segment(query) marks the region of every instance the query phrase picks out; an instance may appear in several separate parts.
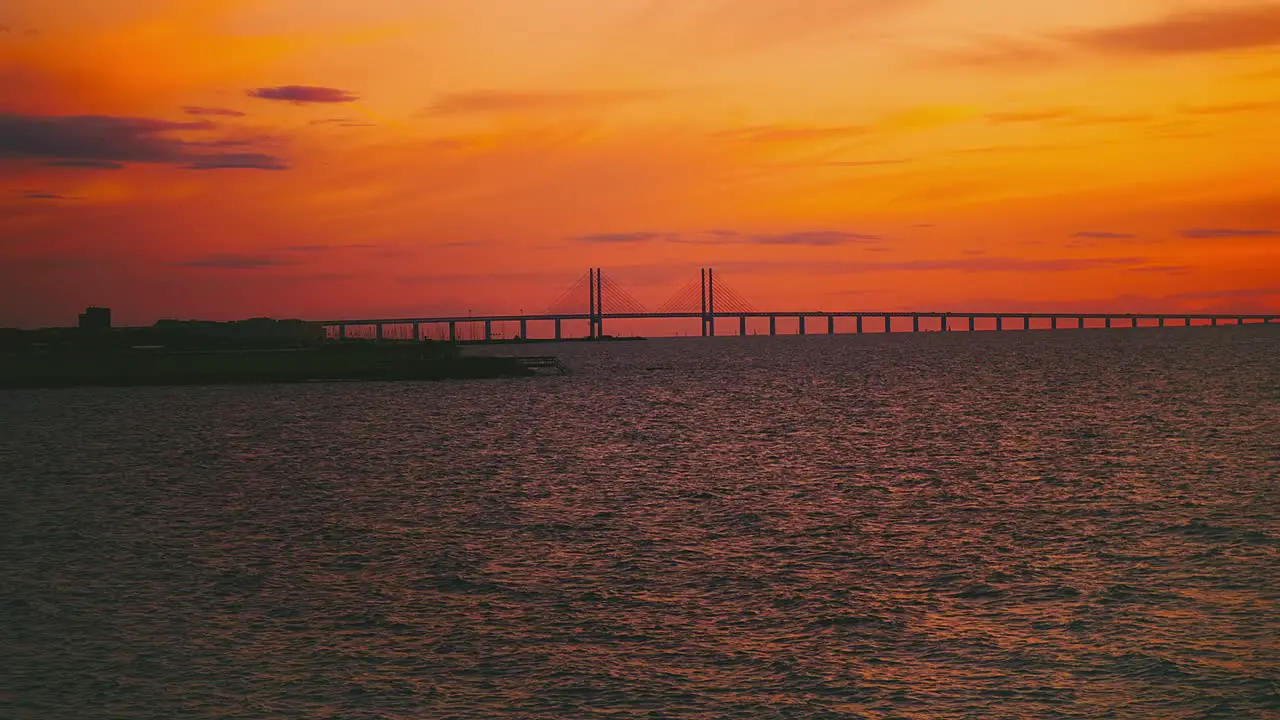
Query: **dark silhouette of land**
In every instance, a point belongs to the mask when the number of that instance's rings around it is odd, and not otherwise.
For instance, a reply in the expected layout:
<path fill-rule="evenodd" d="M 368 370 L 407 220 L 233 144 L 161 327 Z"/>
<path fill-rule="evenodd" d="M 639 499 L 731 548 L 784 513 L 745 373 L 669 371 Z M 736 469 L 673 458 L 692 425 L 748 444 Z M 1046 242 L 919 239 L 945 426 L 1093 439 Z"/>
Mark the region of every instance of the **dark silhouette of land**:
<path fill-rule="evenodd" d="M 80 316 L 79 327 L 32 330 L 0 329 L 0 387 L 53 387 L 87 385 L 154 385 L 287 382 L 347 380 L 439 380 L 455 378 L 525 377 L 542 369 L 561 370 L 554 358 L 467 357 L 452 343 L 429 341 L 377 341 L 329 338 L 322 327 L 301 321 L 262 318 L 233 322 L 163 320 L 144 328 L 111 328 L 109 309 L 92 307 Z"/>

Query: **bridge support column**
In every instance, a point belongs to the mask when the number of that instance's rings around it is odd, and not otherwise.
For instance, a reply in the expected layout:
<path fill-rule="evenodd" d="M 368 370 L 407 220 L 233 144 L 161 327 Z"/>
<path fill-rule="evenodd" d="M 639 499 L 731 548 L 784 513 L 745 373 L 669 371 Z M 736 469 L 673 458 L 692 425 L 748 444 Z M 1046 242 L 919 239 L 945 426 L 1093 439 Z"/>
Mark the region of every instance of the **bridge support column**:
<path fill-rule="evenodd" d="M 416 342 L 420 342 L 422 339 L 421 323 L 417 322 L 413 322 L 413 340 Z"/>
<path fill-rule="evenodd" d="M 1245 324 L 1245 321 L 1243 317 L 1239 317 L 1238 319 L 1237 317 L 1237 325 L 1241 325 Z"/>
<path fill-rule="evenodd" d="M 835 318 L 832 314 L 827 316 L 828 326 L 828 335 L 835 335 Z"/>
<path fill-rule="evenodd" d="M 1185 318 L 1184 319 L 1184 325 L 1187 327 L 1191 327 L 1193 323 L 1192 324 L 1192 319 L 1191 317 L 1187 317 Z"/>
<path fill-rule="evenodd" d="M 776 319 L 777 319 L 775 315 L 769 315 L 769 330 L 770 336 L 776 336 Z"/>
<path fill-rule="evenodd" d="M 863 316 L 859 314 L 856 318 L 856 331 L 859 335 L 863 333 Z"/>
<path fill-rule="evenodd" d="M 806 317 L 802 315 L 798 317 L 798 335 L 806 335 Z"/>
<path fill-rule="evenodd" d="M 375 323 L 375 336 L 377 341 L 382 341 L 384 338 L 384 325 L 381 323 Z"/>
<path fill-rule="evenodd" d="M 747 317 L 744 315 L 739 317 L 739 335 L 745 337 L 747 334 Z"/>
<path fill-rule="evenodd" d="M 347 326 L 344 324 L 339 324 L 337 330 L 337 336 L 340 341 L 346 340 L 347 335 Z"/>
<path fill-rule="evenodd" d="M 487 341 L 492 340 L 492 320 L 484 320 L 484 339 Z"/>
<path fill-rule="evenodd" d="M 1166 325 L 1166 320 L 1163 316 L 1159 318 L 1158 319 L 1158 326 L 1163 329 Z"/>
<path fill-rule="evenodd" d="M 554 321 L 554 337 L 557 341 L 562 339 L 562 322 L 560 318 L 556 318 Z"/>
<path fill-rule="evenodd" d="M 520 336 L 521 340 L 528 340 L 528 330 L 527 319 L 520 319 Z"/>
<path fill-rule="evenodd" d="M 974 332 L 975 330 L 976 321 L 975 316 L 971 315 L 968 318 L 968 332 Z"/>
<path fill-rule="evenodd" d="M 1058 330 L 1058 318 L 1056 315 L 1051 317 L 1051 330 Z"/>
<path fill-rule="evenodd" d="M 457 334 L 457 325 L 456 321 L 449 321 L 449 339 L 451 343 L 456 343 L 458 339 Z"/>
<path fill-rule="evenodd" d="M 1136 328 L 1139 326 L 1138 319 L 1137 317 L 1132 317 L 1131 320 L 1131 328 Z"/>
<path fill-rule="evenodd" d="M 917 314 L 913 314 L 912 317 L 913 326 L 912 329 L 913 332 L 919 332 L 920 327 L 919 326 L 920 316 Z"/>
<path fill-rule="evenodd" d="M 1085 317 L 1081 316 L 1077 318 L 1077 329 L 1085 329 Z"/>
<path fill-rule="evenodd" d="M 1108 329 L 1112 328 L 1112 317 L 1108 316 L 1105 319 L 1105 328 Z"/>
<path fill-rule="evenodd" d="M 1003 316 L 996 316 L 995 321 L 996 319 L 996 331 L 1003 331 Z"/>
<path fill-rule="evenodd" d="M 1023 319 L 1024 324 L 1023 329 L 1025 331 L 1031 331 L 1031 320 L 1030 316 L 1024 316 Z"/>

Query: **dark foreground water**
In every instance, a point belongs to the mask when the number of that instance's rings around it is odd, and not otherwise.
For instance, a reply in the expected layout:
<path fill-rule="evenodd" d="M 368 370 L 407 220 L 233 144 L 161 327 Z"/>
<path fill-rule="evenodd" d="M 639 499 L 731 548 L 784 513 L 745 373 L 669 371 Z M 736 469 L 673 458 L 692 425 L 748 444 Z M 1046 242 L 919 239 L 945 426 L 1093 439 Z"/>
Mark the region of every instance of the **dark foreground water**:
<path fill-rule="evenodd" d="M 686 340 L 553 348 L 577 370 L 573 376 L 516 381 L 0 392 L 0 718 L 48 718 L 1276 718 L 1280 707 L 1280 328 Z"/>

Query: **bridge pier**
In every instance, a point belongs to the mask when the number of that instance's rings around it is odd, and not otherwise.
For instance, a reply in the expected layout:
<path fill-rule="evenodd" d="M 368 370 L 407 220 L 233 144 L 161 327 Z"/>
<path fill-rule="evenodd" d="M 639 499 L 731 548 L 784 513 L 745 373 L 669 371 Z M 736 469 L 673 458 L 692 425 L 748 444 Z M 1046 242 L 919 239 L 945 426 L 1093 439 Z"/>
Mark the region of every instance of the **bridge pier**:
<path fill-rule="evenodd" d="M 912 314 L 912 332 L 920 332 L 919 324 L 920 316 L 917 314 Z"/>
<path fill-rule="evenodd" d="M 1105 319 L 1105 328 L 1107 329 L 1111 329 L 1112 327 L 1112 317 L 1108 315 Z"/>
<path fill-rule="evenodd" d="M 1238 319 L 1237 317 L 1237 325 L 1241 325 L 1245 324 L 1245 321 L 1243 317 L 1239 317 Z"/>
<path fill-rule="evenodd" d="M 828 335 L 835 335 L 835 318 L 832 314 L 827 316 L 828 326 Z"/>
<path fill-rule="evenodd" d="M 413 324 L 413 340 L 416 342 L 420 342 L 422 339 L 421 324 L 415 321 Z"/>
<path fill-rule="evenodd" d="M 769 332 L 770 336 L 776 336 L 776 315 L 769 315 Z"/>
<path fill-rule="evenodd" d="M 996 331 L 1003 331 L 1003 317 L 998 315 L 995 317 L 996 323 Z"/>
<path fill-rule="evenodd" d="M 528 339 L 528 334 L 527 319 L 520 319 L 520 337 L 523 341 Z"/>
<path fill-rule="evenodd" d="M 1085 319 L 1082 315 L 1077 318 L 1077 329 L 1085 329 Z"/>
<path fill-rule="evenodd" d="M 806 335 L 806 317 L 802 315 L 799 316 L 797 316 L 798 320 L 798 335 Z"/>
<path fill-rule="evenodd" d="M 450 342 L 455 343 L 457 342 L 457 325 L 456 321 L 449 321 L 449 338 Z"/>
<path fill-rule="evenodd" d="M 975 332 L 976 321 L 975 316 L 971 315 L 968 318 L 968 332 Z"/>
<path fill-rule="evenodd" d="M 1138 319 L 1136 316 L 1131 318 L 1131 328 L 1135 328 L 1139 327 L 1139 324 Z"/>
<path fill-rule="evenodd" d="M 1025 331 L 1031 331 L 1031 316 L 1024 316 L 1023 319 L 1024 324 L 1023 329 Z"/>
<path fill-rule="evenodd" d="M 745 337 L 747 334 L 747 317 L 744 315 L 739 317 L 739 331 L 740 336 Z"/>
<path fill-rule="evenodd" d="M 1215 317 L 1211 319 L 1211 324 L 1216 327 L 1218 324 L 1218 318 Z"/>
<path fill-rule="evenodd" d="M 344 324 L 339 324 L 337 330 L 337 336 L 340 341 L 346 339 L 347 335 L 347 326 Z"/>
<path fill-rule="evenodd" d="M 1051 317 L 1051 330 L 1058 330 L 1058 317 L 1055 315 Z"/>
<path fill-rule="evenodd" d="M 859 314 L 856 318 L 856 331 L 859 335 L 863 333 L 863 316 Z"/>
<path fill-rule="evenodd" d="M 488 341 L 492 340 L 492 320 L 484 320 L 484 339 Z"/>
<path fill-rule="evenodd" d="M 562 322 L 560 318 L 556 318 L 554 321 L 554 338 L 558 341 L 562 339 Z"/>

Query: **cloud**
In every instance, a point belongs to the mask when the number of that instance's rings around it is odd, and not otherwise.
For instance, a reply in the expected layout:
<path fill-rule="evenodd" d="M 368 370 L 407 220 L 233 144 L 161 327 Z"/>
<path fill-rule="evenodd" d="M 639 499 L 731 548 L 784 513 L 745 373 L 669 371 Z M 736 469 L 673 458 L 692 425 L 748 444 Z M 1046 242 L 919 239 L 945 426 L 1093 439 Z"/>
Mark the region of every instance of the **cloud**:
<path fill-rule="evenodd" d="M 1191 239 L 1212 239 L 1254 237 L 1269 237 L 1280 236 L 1280 229 L 1247 229 L 1225 228 L 1189 228 L 1181 231 L 1181 237 Z"/>
<path fill-rule="evenodd" d="M 1062 36 L 1081 48 L 1112 55 L 1128 55 L 1181 54 L 1255 48 L 1280 44 L 1280 4 L 1226 7 L 1177 13 L 1144 23 L 1079 31 Z"/>
<path fill-rule="evenodd" d="M 206 169 L 225 167 L 252 167 L 266 169 L 280 169 L 283 163 L 277 159 L 255 154 L 208 154 L 198 151 L 199 144 L 185 141 L 171 134 L 178 131 L 213 129 L 214 125 L 208 121 L 176 122 L 143 118 L 104 116 L 42 116 L 0 113 L 0 158 L 30 158 L 47 159 L 46 165 L 116 170 L 121 162 L 184 164 L 188 167 Z"/>
<path fill-rule="evenodd" d="M 1032 110 L 989 113 L 984 117 L 988 122 L 997 123 L 1013 123 L 1036 122 L 1048 120 L 1059 120 L 1074 116 L 1074 111 L 1067 108 L 1056 108 L 1054 109 Z"/>
<path fill-rule="evenodd" d="M 827 247 L 851 244 L 874 243 L 883 240 L 880 236 L 848 232 L 834 231 L 811 231 L 785 234 L 751 236 L 745 240 L 753 244 Z"/>
<path fill-rule="evenodd" d="M 933 59 L 942 63 L 992 68 L 1035 69 L 1052 65 L 1080 52 L 1105 56 L 1148 56 L 1175 55 L 1242 50 L 1280 45 L 1280 4 L 1268 3 L 1179 12 L 1144 22 L 1115 26 L 1083 29 L 1045 36 L 1032 40 L 992 37 L 982 38 L 977 45 L 961 49 L 933 53 Z"/>
<path fill-rule="evenodd" d="M 51 193 L 34 192 L 23 193 L 23 198 L 31 200 L 63 200 L 70 199 L 65 196 Z"/>
<path fill-rule="evenodd" d="M 54 160 L 41 163 L 43 166 L 54 167 L 112 170 L 119 170 L 125 167 L 123 164 L 113 161 L 95 160 Z"/>
<path fill-rule="evenodd" d="M 426 111 L 427 114 L 440 116 L 491 113 L 539 112 L 601 107 L 645 101 L 665 96 L 670 93 L 651 90 L 617 90 L 550 92 L 530 92 L 482 90 L 441 95 Z"/>
<path fill-rule="evenodd" d="M 297 264 L 289 260 L 265 255 L 251 255 L 232 253 L 219 253 L 178 264 L 184 267 L 207 268 L 235 270 L 255 269 L 284 266 Z"/>
<path fill-rule="evenodd" d="M 864 135 L 870 132 L 870 128 L 863 126 L 807 126 L 785 125 L 762 125 L 719 132 L 717 136 L 755 143 L 813 142 L 840 139 Z"/>
<path fill-rule="evenodd" d="M 328 118 L 326 119 L 319 119 L 310 121 L 309 125 L 329 125 L 339 127 L 347 127 L 351 128 L 358 127 L 375 127 L 375 123 L 360 121 L 344 118 Z"/>
<path fill-rule="evenodd" d="M 581 236 L 572 239 L 576 242 L 595 244 L 625 244 L 647 242 L 661 239 L 666 236 L 658 232 L 640 232 L 618 233 L 606 233 Z"/>
<path fill-rule="evenodd" d="M 183 169 L 198 170 L 237 169 L 288 170 L 288 165 L 278 158 L 262 153 L 224 153 L 197 157 Z"/>
<path fill-rule="evenodd" d="M 182 109 L 185 114 L 196 116 L 235 117 L 244 117 L 246 113 L 236 110 L 212 107 L 190 106 L 184 106 Z"/>
<path fill-rule="evenodd" d="M 261 99 L 290 102 L 295 104 L 318 103 L 341 103 L 354 102 L 360 98 L 356 95 L 347 91 L 333 88 L 295 85 L 259 88 L 246 91 L 249 96 Z"/>
<path fill-rule="evenodd" d="M 999 272 L 1038 273 L 1072 272 L 1103 269 L 1120 269 L 1145 265 L 1148 259 L 1139 257 L 1063 258 L 1038 259 L 984 256 L 930 260 L 877 261 L 855 262 L 826 261 L 778 262 L 747 261 L 743 262 L 718 262 L 715 267 L 735 272 L 767 274 L 787 270 L 819 275 L 837 275 L 888 272 L 947 272 L 976 273 Z"/>
<path fill-rule="evenodd" d="M 779 45 L 800 42 L 822 35 L 842 31 L 852 25 L 911 9 L 921 4 L 925 0 L 804 0 L 803 9 L 798 9 L 796 0 L 720 0 L 716 7 L 698 17 L 692 29 L 701 46 L 723 51 L 756 51 Z M 674 5 L 685 5 L 689 0 L 675 0 Z"/>
<path fill-rule="evenodd" d="M 777 234 L 752 234 L 731 230 L 717 229 L 696 233 L 665 233 L 646 231 L 587 235 L 573 238 L 575 242 L 606 244 L 626 244 L 664 241 L 677 244 L 700 245 L 771 245 L 828 247 L 852 244 L 867 244 L 878 243 L 883 240 L 880 236 L 833 230 L 824 230 Z"/>
<path fill-rule="evenodd" d="M 1183 107 L 1182 112 L 1190 114 L 1230 114 L 1251 112 L 1276 108 L 1280 108 L 1280 101 L 1258 101 L 1254 102 L 1242 102 L 1227 104 Z"/>
<path fill-rule="evenodd" d="M 1170 299 L 1219 299 L 1254 298 L 1280 295 L 1280 286 L 1269 286 L 1271 287 L 1230 289 L 1211 291 L 1196 291 L 1170 295 Z"/>
<path fill-rule="evenodd" d="M 1072 234 L 1072 237 L 1078 238 L 1099 239 L 1128 239 L 1135 238 L 1136 234 L 1104 231 L 1081 231 Z"/>

